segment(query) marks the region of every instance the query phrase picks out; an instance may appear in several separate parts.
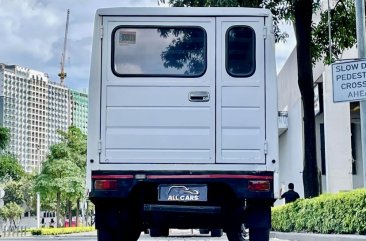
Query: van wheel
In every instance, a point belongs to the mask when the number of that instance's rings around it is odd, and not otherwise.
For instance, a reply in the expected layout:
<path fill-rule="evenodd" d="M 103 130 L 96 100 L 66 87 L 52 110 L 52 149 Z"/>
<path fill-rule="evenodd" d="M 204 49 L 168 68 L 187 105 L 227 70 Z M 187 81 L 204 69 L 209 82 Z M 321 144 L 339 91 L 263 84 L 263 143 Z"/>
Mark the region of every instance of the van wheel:
<path fill-rule="evenodd" d="M 208 229 L 199 229 L 199 233 L 202 234 L 209 234 L 210 230 Z"/>
<path fill-rule="evenodd" d="M 221 229 L 212 229 L 211 232 L 211 237 L 221 237 L 223 234 L 223 230 Z"/>
<path fill-rule="evenodd" d="M 247 232 L 244 224 L 243 224 L 237 229 L 230 229 L 226 230 L 226 233 L 229 241 L 241 241 L 248 240 L 248 232 Z"/>
<path fill-rule="evenodd" d="M 249 231 L 249 240 L 252 241 L 269 241 L 270 231 L 268 228 L 250 228 Z"/>
<path fill-rule="evenodd" d="M 97 231 L 97 240 L 100 241 L 117 241 L 117 233 L 110 230 L 108 230 L 104 228 L 99 228 Z"/>
<path fill-rule="evenodd" d="M 140 236 L 141 232 L 140 230 L 136 229 L 128 229 L 130 230 L 124 229 L 120 230 L 120 231 L 103 228 L 99 228 L 97 232 L 98 241 L 137 241 Z"/>
<path fill-rule="evenodd" d="M 229 241 L 245 241 L 245 237 L 242 233 L 241 231 L 237 230 L 230 229 L 232 230 L 226 230 L 227 237 Z"/>
<path fill-rule="evenodd" d="M 167 228 L 150 228 L 149 233 L 150 233 L 150 237 L 168 237 L 169 235 L 169 229 Z"/>

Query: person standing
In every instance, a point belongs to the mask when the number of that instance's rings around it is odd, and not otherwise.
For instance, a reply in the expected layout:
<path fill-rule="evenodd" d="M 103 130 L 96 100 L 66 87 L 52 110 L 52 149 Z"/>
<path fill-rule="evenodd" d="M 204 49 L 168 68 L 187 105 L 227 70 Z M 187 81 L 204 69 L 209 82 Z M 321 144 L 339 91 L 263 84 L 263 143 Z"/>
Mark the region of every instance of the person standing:
<path fill-rule="evenodd" d="M 289 203 L 293 202 L 300 198 L 299 194 L 295 191 L 294 190 L 294 184 L 289 182 L 288 187 L 289 190 L 281 195 L 281 199 L 285 198 L 285 202 L 286 204 Z"/>

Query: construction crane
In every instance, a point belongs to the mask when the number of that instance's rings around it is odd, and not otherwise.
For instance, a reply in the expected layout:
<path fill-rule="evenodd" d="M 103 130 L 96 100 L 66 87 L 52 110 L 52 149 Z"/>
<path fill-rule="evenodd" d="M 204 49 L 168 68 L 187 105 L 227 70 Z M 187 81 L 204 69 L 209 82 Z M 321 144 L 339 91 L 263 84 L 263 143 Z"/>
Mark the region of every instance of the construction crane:
<path fill-rule="evenodd" d="M 69 19 L 70 11 L 68 8 L 67 11 L 66 24 L 65 31 L 64 42 L 62 55 L 61 56 L 61 60 L 60 64 L 61 70 L 59 74 L 58 75 L 60 78 L 60 83 L 63 87 L 64 83 L 64 79 L 65 79 L 67 75 L 64 70 L 65 64 L 65 60 L 67 44 L 67 37 L 68 33 Z"/>

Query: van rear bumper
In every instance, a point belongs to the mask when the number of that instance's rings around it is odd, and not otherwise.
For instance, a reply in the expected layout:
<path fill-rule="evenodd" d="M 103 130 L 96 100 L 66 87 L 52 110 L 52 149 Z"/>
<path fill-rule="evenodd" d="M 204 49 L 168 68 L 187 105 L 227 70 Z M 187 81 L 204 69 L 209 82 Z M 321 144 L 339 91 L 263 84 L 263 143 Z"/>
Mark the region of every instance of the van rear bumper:
<path fill-rule="evenodd" d="M 90 200 L 107 199 L 125 199 L 135 195 L 142 195 L 151 202 L 157 202 L 158 190 L 159 185 L 188 185 L 190 184 L 207 185 L 208 195 L 209 200 L 213 198 L 217 199 L 218 196 L 227 195 L 233 196 L 238 199 L 274 199 L 273 184 L 273 172 L 265 172 L 231 171 L 220 172 L 194 171 L 93 171 L 91 177 L 92 189 L 89 194 Z M 97 184 L 104 181 L 114 183 L 112 188 L 101 189 Z M 260 189 L 263 182 L 268 188 L 264 190 Z M 255 189 L 258 183 L 259 189 Z"/>
<path fill-rule="evenodd" d="M 194 206 L 174 205 L 167 205 L 149 204 L 145 204 L 144 207 L 144 211 L 147 212 L 159 212 L 180 213 L 193 213 L 214 214 L 220 214 L 221 212 L 221 207 L 219 206 Z"/>

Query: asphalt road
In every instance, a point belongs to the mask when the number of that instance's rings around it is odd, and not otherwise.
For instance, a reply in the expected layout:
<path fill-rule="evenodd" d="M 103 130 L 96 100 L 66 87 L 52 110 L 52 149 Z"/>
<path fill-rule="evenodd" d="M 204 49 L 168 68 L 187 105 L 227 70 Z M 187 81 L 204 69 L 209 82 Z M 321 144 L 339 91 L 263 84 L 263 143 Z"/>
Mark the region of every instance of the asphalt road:
<path fill-rule="evenodd" d="M 225 234 L 220 238 L 213 238 L 208 235 L 201 235 L 195 230 L 188 230 L 172 230 L 169 237 L 155 238 L 151 238 L 149 235 L 142 233 L 138 241 L 227 241 Z M 38 236 L 16 237 L 0 237 L 0 241 L 14 241 L 18 240 L 31 241 L 59 241 L 57 240 L 64 241 L 97 241 L 96 232 L 91 233 L 75 234 L 70 235 L 56 236 Z M 279 239 L 272 239 L 269 241 L 286 241 Z"/>

